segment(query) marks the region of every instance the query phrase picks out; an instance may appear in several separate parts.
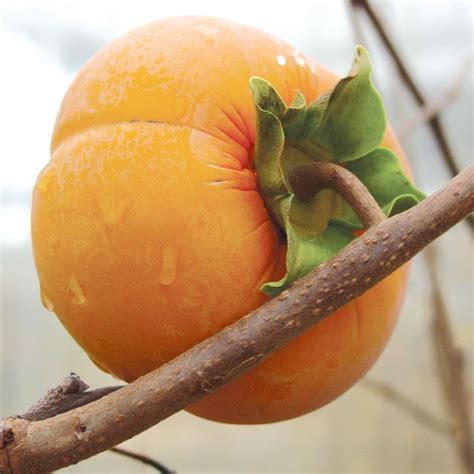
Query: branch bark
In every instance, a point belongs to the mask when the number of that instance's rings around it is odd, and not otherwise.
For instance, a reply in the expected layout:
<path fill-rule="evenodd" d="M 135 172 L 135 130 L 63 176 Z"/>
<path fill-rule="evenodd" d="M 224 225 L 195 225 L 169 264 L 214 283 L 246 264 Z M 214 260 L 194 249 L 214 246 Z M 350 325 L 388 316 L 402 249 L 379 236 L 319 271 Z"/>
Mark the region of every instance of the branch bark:
<path fill-rule="evenodd" d="M 49 390 L 45 396 L 39 400 L 26 411 L 19 415 L 20 418 L 30 421 L 37 421 L 49 418 L 87 404 L 100 398 L 122 387 L 120 386 L 111 386 L 88 391 L 89 386 L 85 383 L 76 374 L 72 373 L 65 378 L 61 384 L 54 388 Z"/>
<path fill-rule="evenodd" d="M 124 387 L 96 401 L 46 420 L 31 422 L 18 418 L 6 418 L 0 424 L 0 471 L 7 473 L 38 473 L 52 471 L 80 461 L 112 447 L 156 424 L 245 372 L 269 355 L 383 279 L 415 255 L 430 242 L 438 237 L 474 210 L 474 165 L 461 173 L 443 189 L 413 208 L 370 228 L 362 237 L 354 241 L 333 258 L 297 282 L 289 289 L 240 320 L 182 354 L 167 364 Z"/>

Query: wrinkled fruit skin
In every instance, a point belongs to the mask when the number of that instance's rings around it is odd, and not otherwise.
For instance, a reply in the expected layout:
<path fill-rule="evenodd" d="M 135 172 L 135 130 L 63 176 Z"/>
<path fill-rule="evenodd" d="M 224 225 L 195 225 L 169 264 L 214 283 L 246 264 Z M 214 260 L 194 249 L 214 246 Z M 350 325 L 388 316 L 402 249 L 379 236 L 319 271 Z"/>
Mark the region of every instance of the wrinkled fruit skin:
<path fill-rule="evenodd" d="M 306 58 L 289 45 L 258 30 L 217 19 L 185 17 L 159 21 L 137 29 L 106 46 L 85 65 L 65 95 L 54 130 L 51 161 L 40 174 L 34 191 L 32 221 L 34 254 L 41 285 L 43 304 L 55 312 L 65 327 L 100 368 L 128 382 L 157 367 L 261 305 L 267 299 L 258 289 L 264 282 L 278 280 L 284 273 L 285 248 L 259 194 L 251 162 L 255 136 L 255 112 L 247 79 L 254 74 L 270 80 L 288 104 L 299 89 L 309 102 L 333 87 L 338 78 L 332 72 Z M 394 327 L 404 290 L 407 269 L 401 269 L 236 381 L 188 408 L 190 412 L 208 419 L 233 423 L 267 423 L 299 416 L 328 403 L 355 383 L 375 362 Z M 382 143 L 403 157 L 403 153 L 389 129 Z"/>

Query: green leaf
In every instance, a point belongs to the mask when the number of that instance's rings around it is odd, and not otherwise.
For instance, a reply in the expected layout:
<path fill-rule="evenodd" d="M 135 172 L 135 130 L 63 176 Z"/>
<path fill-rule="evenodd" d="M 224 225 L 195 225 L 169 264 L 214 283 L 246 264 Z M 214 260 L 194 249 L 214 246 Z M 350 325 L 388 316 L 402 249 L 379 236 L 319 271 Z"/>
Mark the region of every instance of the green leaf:
<path fill-rule="evenodd" d="M 286 140 L 296 139 L 300 132 L 306 121 L 307 111 L 305 96 L 299 91 L 297 91 L 296 95 L 290 107 L 285 110 L 281 117 L 281 118 Z"/>
<path fill-rule="evenodd" d="M 291 104 L 287 105 L 269 82 L 259 77 L 251 77 L 250 84 L 255 102 L 257 133 L 254 158 L 260 192 L 268 209 L 286 234 L 287 239 L 286 274 L 280 281 L 267 283 L 260 289 L 270 296 L 274 296 L 338 252 L 354 239 L 354 230 L 363 228 L 359 219 L 347 202 L 333 190 L 324 189 L 305 202 L 297 198 L 288 178 L 294 170 L 315 161 L 327 161 L 342 164 L 365 184 L 387 216 L 404 211 L 419 202 L 424 196 L 403 173 L 397 155 L 385 148 L 377 148 L 383 137 L 385 129 L 385 113 L 380 97 L 371 80 L 372 69 L 368 55 L 362 47 L 357 47 L 354 62 L 348 76 L 340 80 L 335 89 L 307 106 L 303 93 L 297 92 Z"/>
<path fill-rule="evenodd" d="M 250 84 L 256 106 L 257 117 L 256 122 L 256 132 L 255 157 L 259 157 L 254 160 L 259 179 L 259 187 L 267 206 L 279 223 L 283 224 L 281 213 L 279 210 L 281 198 L 287 195 L 287 190 L 284 184 L 279 164 L 279 160 L 284 148 L 285 137 L 281 121 L 275 114 L 287 109 L 279 95 L 268 82 L 260 78 L 251 77 Z"/>
<path fill-rule="evenodd" d="M 323 232 L 319 235 L 311 237 L 307 235 L 303 235 L 290 225 L 287 234 L 288 247 L 286 265 L 287 263 L 287 273 L 281 280 L 264 284 L 260 289 L 267 295 L 273 297 L 277 295 L 295 281 L 304 276 L 325 261 L 338 252 L 352 241 L 354 237 L 351 231 L 336 224 L 329 224 Z"/>
<path fill-rule="evenodd" d="M 385 112 L 381 98 L 371 79 L 372 68 L 368 54 L 362 46 L 357 46 L 353 64 L 347 77 L 340 81 L 331 94 L 319 126 L 310 138 L 329 152 L 337 164 L 354 160 L 368 153 L 381 142 L 385 129 Z"/>
<path fill-rule="evenodd" d="M 297 137 L 297 139 L 301 140 L 306 140 L 315 135 L 317 130 L 321 123 L 321 121 L 326 110 L 331 95 L 332 94 L 328 93 L 321 96 L 307 108 L 306 120 L 302 128 Z"/>
<path fill-rule="evenodd" d="M 358 177 L 366 186 L 384 212 L 387 217 L 403 211 L 400 203 L 395 205 L 398 199 L 403 197 L 403 201 L 407 206 L 403 210 L 420 202 L 425 196 L 404 174 L 401 165 L 400 160 L 390 149 L 378 147 L 367 155 L 355 161 L 348 163 L 346 168 Z M 343 199 L 339 197 L 333 212 L 332 219 L 343 225 L 353 228 L 362 229 L 362 224 L 352 209 Z"/>
<path fill-rule="evenodd" d="M 376 200 L 383 206 L 392 199 L 396 194 L 412 194 L 420 200 L 424 199 L 425 194 L 412 184 L 410 180 L 404 173 L 402 169 L 400 159 L 390 149 L 383 147 L 379 147 L 374 150 L 359 160 L 351 162 L 347 164 L 347 169 L 356 175 L 367 187 Z"/>
<path fill-rule="evenodd" d="M 268 81 L 258 76 L 253 76 L 249 80 L 255 103 L 258 108 L 269 112 L 277 117 L 281 117 L 287 109 L 286 105 L 278 93 Z"/>

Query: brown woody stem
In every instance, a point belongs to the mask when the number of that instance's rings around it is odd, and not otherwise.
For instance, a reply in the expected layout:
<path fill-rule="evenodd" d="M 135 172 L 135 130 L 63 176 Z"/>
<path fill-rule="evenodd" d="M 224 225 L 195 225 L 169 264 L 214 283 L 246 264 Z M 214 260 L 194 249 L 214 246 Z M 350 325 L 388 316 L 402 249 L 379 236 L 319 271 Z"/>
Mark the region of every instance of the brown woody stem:
<path fill-rule="evenodd" d="M 100 398 L 122 387 L 120 386 L 113 386 L 101 388 L 93 390 L 88 390 L 89 386 L 85 383 L 76 374 L 72 373 L 65 378 L 61 384 L 54 388 L 49 390 L 44 397 L 39 400 L 26 411 L 19 415 L 20 418 L 30 421 L 37 421 L 49 418 L 87 404 Z"/>
<path fill-rule="evenodd" d="M 342 166 L 328 162 L 316 162 L 311 164 L 299 167 L 292 172 L 290 176 L 290 183 L 296 196 L 302 200 L 309 200 L 317 193 L 326 188 L 331 189 L 341 195 L 349 204 L 360 219 L 366 229 L 385 220 L 385 215 L 374 198 L 364 184 L 351 172 Z"/>
<path fill-rule="evenodd" d="M 12 417 L 0 421 L 0 471 L 7 473 L 40 473 L 55 470 L 78 462 L 110 448 L 149 428 L 234 379 L 350 301 L 356 298 L 408 261 L 430 242 L 438 237 L 474 210 L 474 164 L 456 177 L 443 189 L 409 210 L 373 226 L 360 238 L 355 240 L 330 260 L 294 284 L 291 288 L 241 319 L 157 369 L 134 382 L 94 402 L 48 419 L 34 422 Z"/>

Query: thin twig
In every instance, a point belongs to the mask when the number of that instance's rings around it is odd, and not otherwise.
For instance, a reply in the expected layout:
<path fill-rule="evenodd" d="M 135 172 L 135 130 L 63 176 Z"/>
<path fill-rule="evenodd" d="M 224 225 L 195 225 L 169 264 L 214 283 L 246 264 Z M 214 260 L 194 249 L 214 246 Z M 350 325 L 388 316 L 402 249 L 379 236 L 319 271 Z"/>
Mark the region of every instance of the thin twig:
<path fill-rule="evenodd" d="M 361 295 L 405 263 L 426 246 L 474 210 L 474 164 L 440 190 L 414 207 L 370 228 L 361 238 L 355 240 L 327 262 L 296 282 L 291 288 L 241 319 L 180 355 L 168 363 L 118 390 L 92 403 L 45 420 L 33 422 L 14 417 L 0 420 L 0 431 L 3 435 L 3 444 L 0 448 L 0 471 L 30 473 L 48 472 L 76 463 L 117 445 L 154 425 L 235 379 L 283 346 L 323 320 L 339 308 Z"/>
<path fill-rule="evenodd" d="M 405 64 L 391 39 L 389 37 L 383 24 L 367 0 L 351 0 L 352 5 L 359 7 L 365 10 L 368 16 L 386 48 L 396 65 L 402 79 L 405 83 L 415 99 L 419 106 L 426 106 L 427 102 L 408 70 Z M 459 173 L 459 169 L 441 124 L 439 116 L 435 114 L 428 121 L 434 136 L 440 148 L 451 175 L 455 176 Z"/>
<path fill-rule="evenodd" d="M 420 423 L 444 435 L 452 436 L 454 429 L 452 424 L 442 419 L 414 401 L 410 399 L 389 384 L 367 376 L 359 382 L 364 387 L 376 393 L 402 410 Z"/>
<path fill-rule="evenodd" d="M 405 138 L 420 123 L 429 121 L 458 96 L 465 79 L 471 68 L 474 60 L 474 56 L 471 56 L 463 62 L 463 64 L 454 77 L 444 93 L 437 99 L 420 107 L 415 115 L 404 123 L 399 129 L 397 134 L 399 139 Z"/>
<path fill-rule="evenodd" d="M 468 397 L 463 370 L 463 352 L 456 344 L 447 310 L 442 296 L 442 292 L 436 271 L 434 247 L 426 248 L 425 255 L 432 287 L 433 309 L 432 333 L 434 346 L 438 364 L 441 385 L 455 426 L 453 440 L 459 452 L 463 470 L 467 474 L 474 473 L 474 440 L 468 405 Z"/>
<path fill-rule="evenodd" d="M 88 391 L 89 387 L 77 374 L 71 372 L 58 386 L 51 389 L 39 400 L 18 417 L 30 421 L 37 421 L 46 419 L 90 403 L 100 398 L 121 388 L 123 386 L 110 386 Z M 110 451 L 132 458 L 155 468 L 164 474 L 174 474 L 175 471 L 171 471 L 165 466 L 159 462 L 147 456 L 136 453 L 124 448 L 114 447 Z"/>
<path fill-rule="evenodd" d="M 115 447 L 110 449 L 110 451 L 133 459 L 141 462 L 147 465 L 151 466 L 163 474 L 175 474 L 176 472 L 169 469 L 161 463 L 147 456 L 140 454 L 134 452 L 124 448 L 119 447 Z"/>
<path fill-rule="evenodd" d="M 76 374 L 72 373 L 65 378 L 61 384 L 54 388 L 49 390 L 44 397 L 39 400 L 27 410 L 19 415 L 20 418 L 30 421 L 37 421 L 47 419 L 57 415 L 87 404 L 100 398 L 122 387 L 116 386 L 105 387 L 93 390 L 88 390 L 89 386 L 85 383 Z"/>

